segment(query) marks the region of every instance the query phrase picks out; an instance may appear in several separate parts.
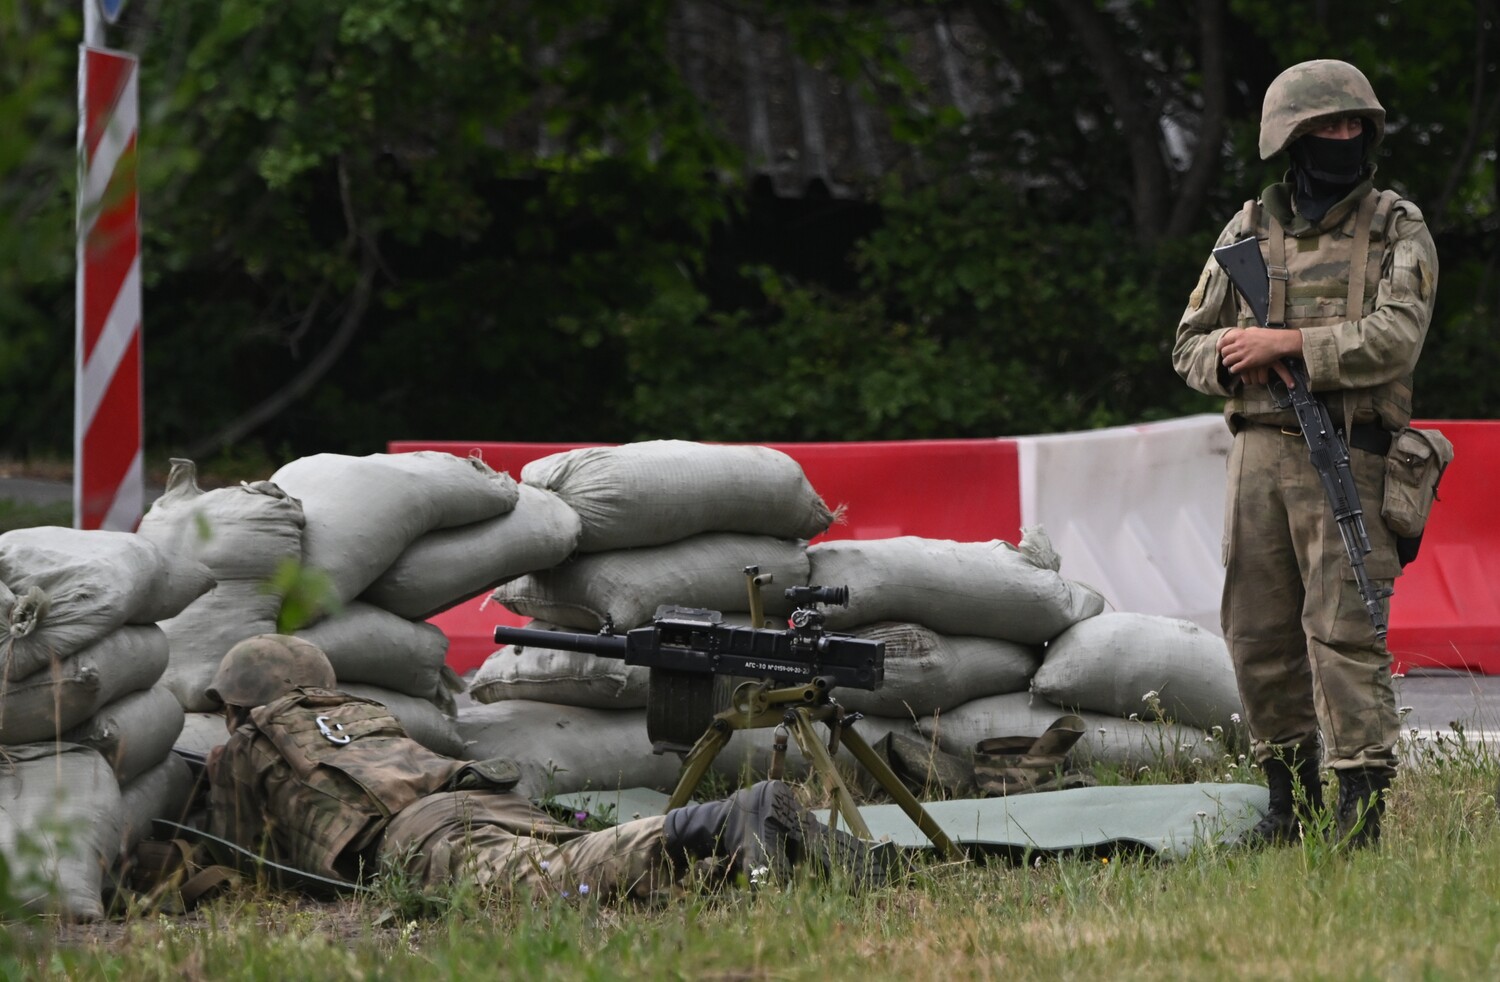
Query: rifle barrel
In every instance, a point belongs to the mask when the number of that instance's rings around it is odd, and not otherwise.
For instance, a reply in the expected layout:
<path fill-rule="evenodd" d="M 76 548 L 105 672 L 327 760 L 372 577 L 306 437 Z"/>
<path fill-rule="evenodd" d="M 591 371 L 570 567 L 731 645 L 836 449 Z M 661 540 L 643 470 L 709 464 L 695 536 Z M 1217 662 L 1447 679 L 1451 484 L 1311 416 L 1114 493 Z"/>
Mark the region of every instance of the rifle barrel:
<path fill-rule="evenodd" d="M 595 634 L 591 635 L 502 626 L 494 627 L 494 642 L 499 643 L 584 652 L 610 658 L 623 659 L 626 653 L 627 639 L 621 635 Z"/>

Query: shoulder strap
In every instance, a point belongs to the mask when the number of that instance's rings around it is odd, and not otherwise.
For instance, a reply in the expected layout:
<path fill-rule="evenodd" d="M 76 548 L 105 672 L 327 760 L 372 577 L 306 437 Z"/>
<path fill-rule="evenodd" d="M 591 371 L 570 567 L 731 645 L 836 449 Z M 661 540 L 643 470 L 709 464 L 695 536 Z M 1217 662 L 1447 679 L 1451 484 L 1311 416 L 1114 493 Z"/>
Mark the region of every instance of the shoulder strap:
<path fill-rule="evenodd" d="M 1374 216 L 1385 195 L 1372 192 L 1365 197 L 1358 210 L 1353 237 L 1349 274 L 1346 307 L 1346 316 L 1353 321 L 1364 316 L 1364 290 L 1369 249 Z M 1390 207 L 1386 204 L 1387 213 Z"/>
<path fill-rule="evenodd" d="M 1286 322 L 1286 298 L 1289 276 L 1286 258 L 1285 231 L 1274 214 L 1262 208 L 1261 212 L 1267 223 L 1269 298 L 1267 317 L 1267 326 L 1273 328 L 1285 327 Z"/>
<path fill-rule="evenodd" d="M 1379 200 L 1376 205 L 1371 224 L 1371 232 L 1372 238 L 1378 241 L 1386 239 L 1391 213 L 1397 203 L 1402 200 L 1397 192 L 1388 189 L 1378 193 Z"/>

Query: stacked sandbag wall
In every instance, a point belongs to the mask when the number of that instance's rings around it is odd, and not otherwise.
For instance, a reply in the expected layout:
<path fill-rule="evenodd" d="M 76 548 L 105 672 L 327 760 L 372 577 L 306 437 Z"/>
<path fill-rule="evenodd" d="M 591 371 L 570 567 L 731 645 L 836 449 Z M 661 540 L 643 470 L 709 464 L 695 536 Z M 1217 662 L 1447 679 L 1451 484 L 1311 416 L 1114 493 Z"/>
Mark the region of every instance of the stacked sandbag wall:
<path fill-rule="evenodd" d="M 183 709 L 162 681 L 169 662 L 168 639 L 156 622 L 174 618 L 215 585 L 211 572 L 197 561 L 165 552 L 143 536 L 127 533 L 46 527 L 17 530 L 0 536 L 0 802 L 0 851 L 24 882 L 23 899 L 81 920 L 102 916 L 101 885 L 105 871 L 145 833 L 142 822 L 185 802 L 184 765 L 170 752 L 184 721 Z"/>
<path fill-rule="evenodd" d="M 1105 612 L 1078 622 L 1049 642 L 1028 691 L 979 698 L 921 720 L 919 729 L 953 754 L 971 751 L 977 741 L 996 735 L 1039 733 L 1062 713 L 1078 713 L 1088 726 L 1073 754 L 1081 765 L 1103 764 L 1132 771 L 1145 767 L 1169 767 L 1217 761 L 1244 740 L 1239 698 L 1231 663 L 1223 640 L 1187 620 L 1126 612 Z"/>
<path fill-rule="evenodd" d="M 945 684 L 941 674 L 932 678 L 939 697 L 918 700 L 919 730 L 951 754 L 972 754 L 978 741 L 998 736 L 1040 735 L 1058 716 L 1078 712 L 1089 725 L 1073 754 L 1080 764 L 1107 764 L 1128 768 L 1204 759 L 1222 751 L 1238 717 L 1239 702 L 1232 669 L 1222 640 L 1189 622 L 1152 615 L 1104 612 L 1105 600 L 1092 588 L 1061 576 L 1061 562 L 1042 528 L 1027 528 L 1020 543 L 960 543 L 911 538 L 823 543 L 809 547 L 813 579 L 850 584 L 851 606 L 829 612 L 829 626 L 869 634 L 868 622 L 885 618 L 910 619 L 927 638 L 972 645 L 978 637 L 1017 646 L 1012 657 L 967 655 L 986 670 L 961 665 L 956 651 L 929 660 L 961 684 Z M 883 701 L 910 683 L 900 681 L 892 688 L 892 653 L 903 646 L 887 647 L 887 690 L 869 695 Z"/>
<path fill-rule="evenodd" d="M 792 609 L 784 590 L 809 583 L 806 540 L 826 530 L 835 517 L 791 457 L 767 447 L 706 445 L 682 441 L 653 441 L 621 446 L 578 449 L 535 460 L 522 468 L 521 487 L 553 494 L 579 517 L 577 551 L 569 560 L 502 583 L 492 597 L 512 612 L 533 618 L 532 627 L 578 633 L 623 632 L 648 624 L 662 605 L 719 610 L 726 623 L 749 625 L 750 597 L 744 568 L 753 566 L 770 582 L 760 591 L 765 615 L 780 627 Z M 624 781 L 671 788 L 682 766 L 676 754 L 654 755 L 647 734 L 648 670 L 604 657 L 536 646 L 501 647 L 470 680 L 470 695 L 482 705 L 460 711 L 459 727 L 471 755 L 504 754 L 520 759 L 532 789 L 556 792 L 618 786 Z M 736 777 L 745 753 L 769 761 L 770 731 L 738 733 L 715 767 Z"/>
<path fill-rule="evenodd" d="M 291 461 L 266 480 L 206 491 L 199 489 L 192 461 L 176 460 L 165 491 L 143 520 L 140 533 L 175 554 L 198 559 L 213 571 L 219 584 L 179 616 L 162 624 L 170 642 L 171 663 L 167 681 L 184 710 L 209 717 L 219 709 L 206 692 L 224 654 L 237 642 L 253 635 L 288 629 L 320 646 L 328 655 L 340 684 L 359 685 L 363 694 L 400 708 L 418 739 L 445 753 L 461 749 L 451 718 L 462 683 L 446 666 L 447 637 L 422 619 L 430 613 L 478 594 L 491 585 L 494 578 L 465 581 L 462 576 L 492 576 L 475 568 L 479 556 L 496 545 L 495 529 L 514 523 L 519 490 L 513 480 L 478 461 L 440 453 L 354 456 L 323 454 Z M 297 599 L 304 607 L 285 611 L 283 594 L 298 565 L 306 583 L 326 582 L 325 593 Z M 202 753 L 228 738 L 221 723 L 210 719 L 194 727 L 187 748 Z M 543 549 L 537 562 L 555 561 L 571 549 L 571 539 L 559 548 Z M 546 513 L 545 502 L 530 513 Z M 512 558 L 524 564 L 529 553 Z"/>
<path fill-rule="evenodd" d="M 508 528 L 526 521 L 515 513 L 521 496 L 510 475 L 494 471 L 477 458 L 433 452 L 405 454 L 316 455 L 292 461 L 276 471 L 270 480 L 300 502 L 306 518 L 301 553 L 303 565 L 327 575 L 333 600 L 332 612 L 294 632 L 320 646 L 329 656 L 341 688 L 385 704 L 417 741 L 439 752 L 459 756 L 463 747 L 454 727 L 455 695 L 463 684 L 446 666 L 447 638 L 422 618 L 483 592 L 494 579 L 483 567 L 486 552 L 505 540 Z"/>

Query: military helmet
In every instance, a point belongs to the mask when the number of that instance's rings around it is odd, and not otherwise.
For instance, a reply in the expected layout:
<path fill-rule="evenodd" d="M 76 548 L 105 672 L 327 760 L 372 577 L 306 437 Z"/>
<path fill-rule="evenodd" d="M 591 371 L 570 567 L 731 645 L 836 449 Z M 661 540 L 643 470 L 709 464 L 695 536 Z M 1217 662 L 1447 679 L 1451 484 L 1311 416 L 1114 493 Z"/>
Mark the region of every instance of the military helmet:
<path fill-rule="evenodd" d="M 1259 143 L 1260 158 L 1268 159 L 1285 150 L 1298 138 L 1342 117 L 1359 116 L 1368 121 L 1371 132 L 1366 149 L 1367 153 L 1380 143 L 1385 129 L 1385 112 L 1367 78 L 1358 68 L 1339 60 L 1323 59 L 1304 62 L 1286 69 L 1271 84 L 1264 95 Z"/>
<path fill-rule="evenodd" d="M 335 674 L 327 657 L 321 649 L 304 639 L 282 634 L 261 634 L 238 642 L 226 653 L 206 694 L 213 702 L 253 708 L 272 701 L 297 687 L 331 688 L 335 683 Z"/>

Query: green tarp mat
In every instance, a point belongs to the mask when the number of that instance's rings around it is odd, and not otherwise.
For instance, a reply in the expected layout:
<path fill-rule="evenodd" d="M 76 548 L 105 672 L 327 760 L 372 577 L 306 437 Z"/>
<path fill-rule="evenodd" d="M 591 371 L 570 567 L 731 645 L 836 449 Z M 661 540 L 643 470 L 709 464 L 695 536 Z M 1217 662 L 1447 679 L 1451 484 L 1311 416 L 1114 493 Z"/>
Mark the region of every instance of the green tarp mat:
<path fill-rule="evenodd" d="M 555 796 L 549 800 L 561 808 L 588 813 L 597 818 L 618 824 L 638 818 L 652 817 L 664 814 L 669 800 L 669 795 L 651 789 L 638 787 L 620 790 L 575 792 Z"/>
<path fill-rule="evenodd" d="M 1093 787 L 993 798 L 928 802 L 924 806 L 948 835 L 960 844 L 1018 856 L 1030 852 L 1111 851 L 1122 848 L 1141 849 L 1166 856 L 1183 855 L 1197 846 L 1235 841 L 1259 819 L 1267 805 L 1267 788 L 1258 785 L 1199 783 L 1194 784 Z M 662 814 L 669 796 L 639 787 L 617 792 L 582 792 L 557 797 L 559 804 L 599 815 L 613 815 L 617 821 Z M 883 804 L 862 806 L 860 812 L 875 838 L 910 848 L 925 848 L 931 844 L 896 804 Z M 826 823 L 827 810 L 815 813 Z"/>

